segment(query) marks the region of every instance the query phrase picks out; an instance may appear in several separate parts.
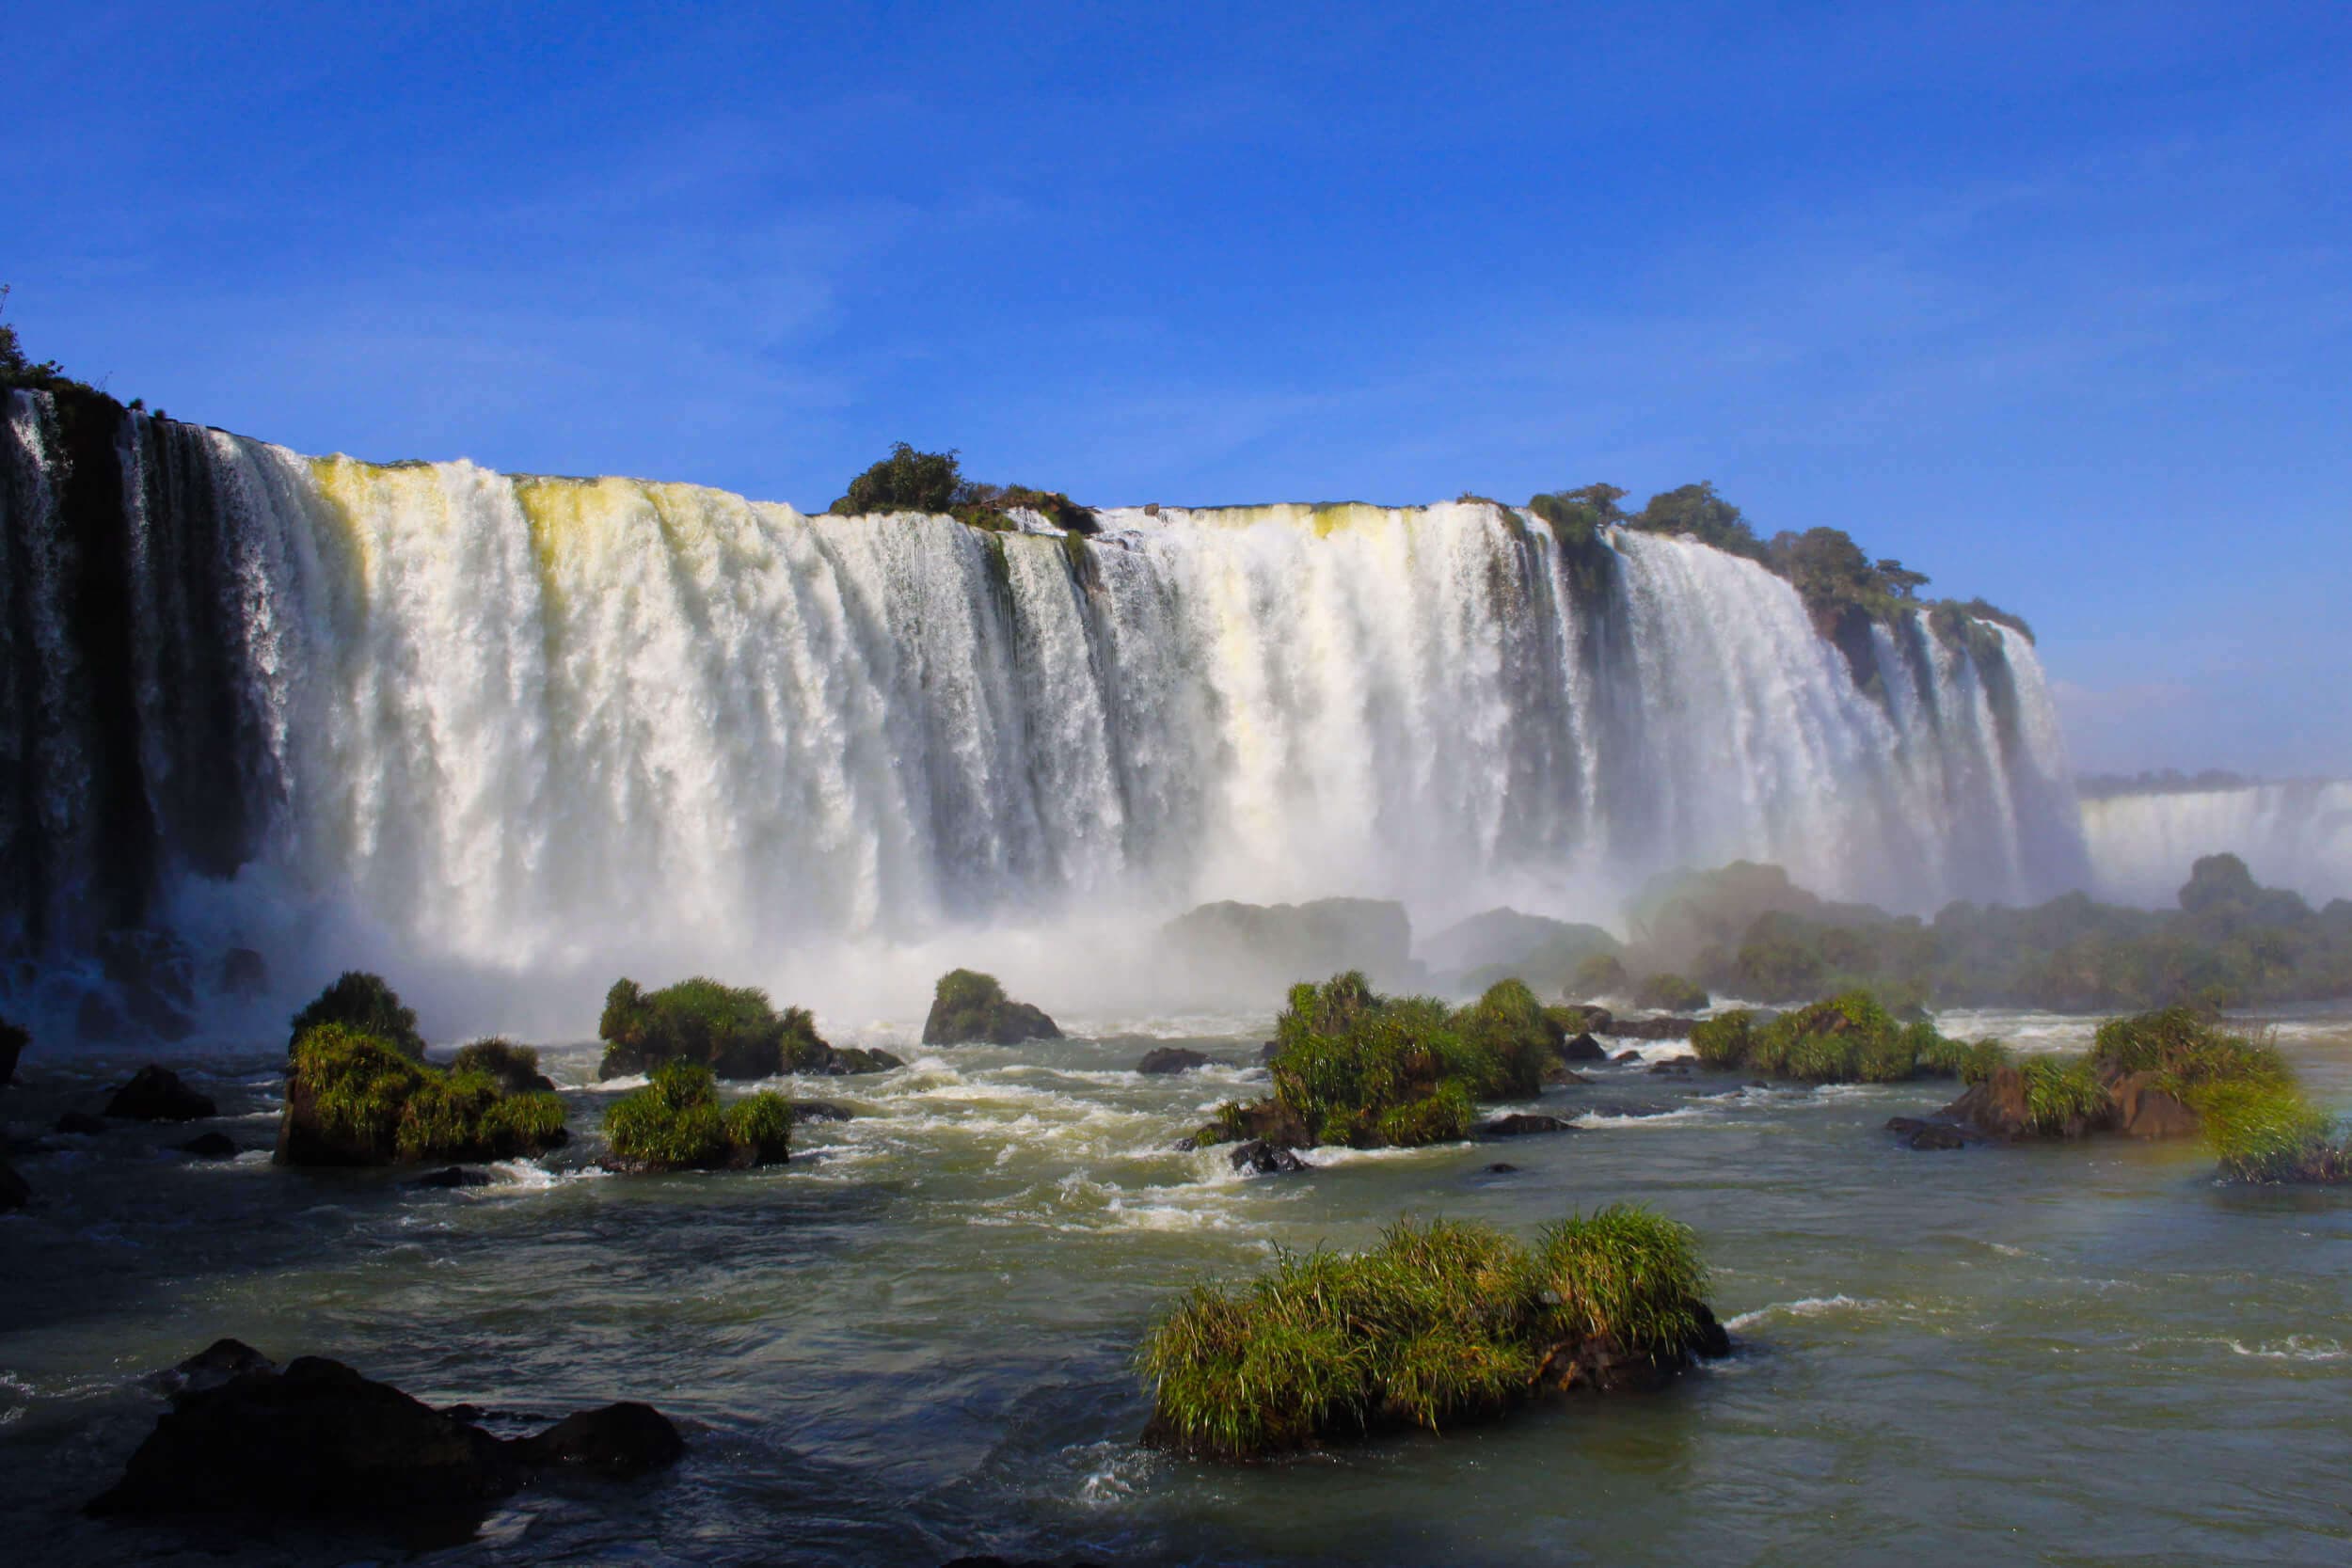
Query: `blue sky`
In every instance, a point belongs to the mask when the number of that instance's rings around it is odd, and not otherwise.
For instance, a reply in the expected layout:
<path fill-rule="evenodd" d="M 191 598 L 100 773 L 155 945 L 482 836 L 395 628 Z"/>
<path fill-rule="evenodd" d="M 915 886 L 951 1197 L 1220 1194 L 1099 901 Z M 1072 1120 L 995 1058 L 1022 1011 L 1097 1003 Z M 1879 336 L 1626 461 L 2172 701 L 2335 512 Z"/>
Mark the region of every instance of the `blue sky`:
<path fill-rule="evenodd" d="M 4 5 L 13 147 L 0 166 L 0 277 L 30 349 L 174 413 L 311 450 L 693 480 L 816 509 L 894 439 L 962 449 L 968 471 L 1114 502 L 1506 497 L 1605 478 L 1637 493 L 1708 477 L 1765 531 L 1826 524 L 2035 622 L 2082 768 L 2352 771 L 2352 6 L 2299 5 L 1012 6 L 107 6 Z"/>

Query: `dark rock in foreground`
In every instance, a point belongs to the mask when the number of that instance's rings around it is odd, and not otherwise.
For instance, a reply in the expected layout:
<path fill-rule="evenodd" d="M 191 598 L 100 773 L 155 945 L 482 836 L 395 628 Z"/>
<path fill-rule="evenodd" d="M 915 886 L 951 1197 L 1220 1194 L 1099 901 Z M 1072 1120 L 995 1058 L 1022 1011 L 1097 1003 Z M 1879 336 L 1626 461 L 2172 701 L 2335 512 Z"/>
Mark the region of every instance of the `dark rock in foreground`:
<path fill-rule="evenodd" d="M 1289 1148 L 1277 1146 L 1262 1138 L 1243 1143 L 1232 1150 L 1231 1161 L 1233 1169 L 1263 1175 L 1302 1172 L 1315 1168 Z"/>
<path fill-rule="evenodd" d="M 1967 1130 L 1948 1122 L 1897 1117 L 1885 1123 L 1886 1131 L 1895 1134 L 1901 1147 L 1919 1151 L 1936 1151 L 1964 1148 L 1979 1138 Z"/>
<path fill-rule="evenodd" d="M 802 1070 L 833 1076 L 857 1075 L 898 1069 L 907 1065 L 900 1057 L 885 1050 L 829 1046 Z"/>
<path fill-rule="evenodd" d="M 1508 1174 L 1517 1173 L 1519 1167 L 1505 1162 L 1498 1162 L 1483 1167 L 1486 1174 Z"/>
<path fill-rule="evenodd" d="M 417 1189 L 457 1189 L 482 1187 L 493 1184 L 494 1179 L 486 1172 L 452 1164 L 403 1182 L 405 1187 Z"/>
<path fill-rule="evenodd" d="M 213 1159 L 233 1158 L 242 1151 L 234 1140 L 224 1133 L 214 1132 L 204 1133 L 178 1147 L 179 1150 L 200 1158 Z"/>
<path fill-rule="evenodd" d="M 151 1376 L 146 1382 L 158 1391 L 174 1397 L 216 1388 L 239 1376 L 254 1372 L 277 1372 L 276 1364 L 253 1347 L 232 1338 L 224 1338 L 175 1367 Z"/>
<path fill-rule="evenodd" d="M 1666 1014 L 1661 1014 L 1638 1019 L 1615 1019 L 1606 1026 L 1606 1032 L 1621 1037 L 1653 1040 L 1688 1038 L 1699 1021 L 1694 1018 Z"/>
<path fill-rule="evenodd" d="M 1563 1061 L 1573 1063 L 1581 1062 L 1595 1063 L 1608 1060 L 1608 1053 L 1589 1031 L 1578 1033 L 1559 1049 Z"/>
<path fill-rule="evenodd" d="M 632 1479 L 675 1463 L 684 1453 L 684 1443 L 673 1422 L 646 1403 L 624 1402 L 567 1416 L 546 1432 L 516 1443 L 517 1456 L 527 1465 L 582 1470 L 612 1480 Z"/>
<path fill-rule="evenodd" d="M 55 1131 L 60 1133 L 91 1136 L 106 1133 L 110 1129 L 103 1118 L 83 1111 L 70 1111 L 61 1116 L 56 1124 Z"/>
<path fill-rule="evenodd" d="M 647 1405 L 618 1404 L 577 1414 L 536 1435 L 508 1442 L 329 1359 L 303 1356 L 279 1371 L 248 1346 L 224 1339 L 167 1375 L 178 1382 L 171 1406 L 130 1460 L 120 1481 L 86 1509 L 93 1516 L 150 1518 L 190 1515 L 339 1519 L 393 1528 L 416 1544 L 455 1544 L 469 1537 L 491 1504 L 516 1490 L 535 1468 L 556 1466 L 619 1479 L 675 1463 L 685 1448 L 674 1425 Z"/>
<path fill-rule="evenodd" d="M 216 1116 L 217 1104 L 209 1097 L 188 1088 L 175 1072 L 152 1064 L 143 1068 L 112 1095 L 104 1113 L 108 1117 L 144 1121 L 185 1121 Z"/>
<path fill-rule="evenodd" d="M 855 1114 L 848 1107 L 835 1102 L 821 1101 L 796 1101 L 790 1104 L 794 1122 L 814 1121 L 838 1122 L 853 1119 Z"/>
<path fill-rule="evenodd" d="M 11 1083 L 21 1053 L 30 1043 L 30 1034 L 23 1027 L 0 1019 L 0 1087 Z"/>
<path fill-rule="evenodd" d="M 0 1212 L 24 1208 L 31 1200 L 31 1188 L 14 1169 L 4 1163 L 0 1163 Z"/>
<path fill-rule="evenodd" d="M 1173 1075 L 1209 1066 L 1214 1059 L 1204 1053 L 1179 1047 L 1161 1047 L 1147 1053 L 1135 1069 L 1139 1073 L 1156 1075 Z"/>
<path fill-rule="evenodd" d="M 1474 1131 L 1480 1138 L 1502 1138 L 1576 1131 L 1573 1123 L 1561 1117 L 1539 1114 L 1513 1113 L 1481 1123 Z"/>

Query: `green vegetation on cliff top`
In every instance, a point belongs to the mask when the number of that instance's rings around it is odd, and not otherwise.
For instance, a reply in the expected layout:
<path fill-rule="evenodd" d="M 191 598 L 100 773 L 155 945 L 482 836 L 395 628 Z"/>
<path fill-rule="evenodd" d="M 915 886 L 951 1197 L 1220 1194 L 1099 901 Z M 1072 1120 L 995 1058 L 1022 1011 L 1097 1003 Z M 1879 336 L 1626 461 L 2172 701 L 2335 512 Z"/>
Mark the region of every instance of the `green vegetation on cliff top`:
<path fill-rule="evenodd" d="M 1100 526 L 1094 510 L 1073 503 L 1066 494 L 1016 484 L 1001 485 L 974 482 L 961 475 L 958 451 L 926 452 L 899 441 L 890 453 L 850 481 L 847 493 L 830 505 L 830 513 L 845 515 L 867 515 L 904 512 L 951 515 L 972 527 L 996 532 L 1018 528 L 1012 511 L 1032 511 L 1069 533 L 1090 534 Z"/>

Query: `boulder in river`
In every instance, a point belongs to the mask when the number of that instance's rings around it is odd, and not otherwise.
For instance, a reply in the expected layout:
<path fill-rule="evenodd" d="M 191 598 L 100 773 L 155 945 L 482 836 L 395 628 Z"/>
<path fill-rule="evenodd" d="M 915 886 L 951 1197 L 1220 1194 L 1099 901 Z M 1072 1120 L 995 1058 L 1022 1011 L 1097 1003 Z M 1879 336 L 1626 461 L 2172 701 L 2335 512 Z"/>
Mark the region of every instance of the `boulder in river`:
<path fill-rule="evenodd" d="M 144 1121 L 185 1121 L 216 1116 L 218 1107 L 211 1098 L 189 1088 L 175 1072 L 151 1063 L 142 1069 L 114 1093 L 104 1111 L 108 1117 Z"/>
<path fill-rule="evenodd" d="M 790 1102 L 794 1122 L 819 1121 L 838 1122 L 853 1119 L 855 1113 L 845 1105 L 826 1101 L 797 1100 Z"/>
<path fill-rule="evenodd" d="M 103 1118 L 87 1112 L 76 1110 L 64 1113 L 55 1125 L 55 1131 L 60 1133 L 88 1136 L 105 1133 L 110 1130 Z"/>
<path fill-rule="evenodd" d="M 1235 1170 L 1263 1175 L 1303 1172 L 1314 1167 L 1287 1148 L 1280 1147 L 1263 1139 L 1253 1139 L 1236 1146 L 1231 1152 L 1231 1164 Z"/>
<path fill-rule="evenodd" d="M 1571 1063 L 1598 1063 L 1608 1060 L 1608 1053 L 1589 1031 L 1579 1033 L 1560 1046 L 1561 1060 Z"/>
<path fill-rule="evenodd" d="M 836 1047 L 826 1045 L 822 1052 L 804 1063 L 802 1069 L 832 1076 L 856 1075 L 898 1069 L 906 1065 L 903 1059 L 886 1050 L 852 1047 Z"/>
<path fill-rule="evenodd" d="M 30 1043 L 30 1033 L 21 1026 L 0 1018 L 0 1087 L 11 1083 L 21 1053 Z"/>
<path fill-rule="evenodd" d="M 2202 1119 L 2194 1109 L 2159 1085 L 2158 1075 L 2149 1071 L 2122 1075 L 2107 1085 L 2116 1106 L 2117 1129 L 2127 1135 L 2147 1138 L 2192 1137 L 2201 1131 Z"/>
<path fill-rule="evenodd" d="M 1963 1148 L 1977 1139 L 1966 1130 L 1950 1122 L 1897 1117 L 1885 1123 L 1886 1131 L 1895 1134 L 1902 1147 L 1918 1151 L 1939 1151 Z"/>
<path fill-rule="evenodd" d="M 1503 1138 L 1574 1131 L 1574 1123 L 1561 1117 L 1543 1114 L 1513 1113 L 1480 1123 L 1474 1131 L 1480 1138 Z"/>
<path fill-rule="evenodd" d="M 210 1132 L 177 1147 L 181 1152 L 206 1159 L 223 1159 L 233 1158 L 242 1151 L 233 1139 L 218 1132 Z"/>
<path fill-rule="evenodd" d="M 0 1212 L 23 1208 L 30 1201 L 31 1189 L 22 1177 L 4 1162 L 0 1162 Z"/>
<path fill-rule="evenodd" d="M 146 1380 L 150 1386 L 169 1396 L 199 1392 L 222 1386 L 236 1377 L 258 1371 L 277 1372 L 277 1365 L 255 1348 L 232 1338 L 223 1338 L 174 1367 L 154 1374 Z"/>
<path fill-rule="evenodd" d="M 491 1186 L 495 1179 L 485 1171 L 459 1165 L 449 1165 L 407 1180 L 402 1184 L 412 1189 L 451 1190 Z"/>
<path fill-rule="evenodd" d="M 1055 1022 L 1037 1006 L 1009 999 L 996 976 L 957 968 L 939 978 L 921 1040 L 926 1045 L 990 1044 L 1011 1045 L 1034 1039 L 1063 1037 Z"/>
<path fill-rule="evenodd" d="M 1694 1018 L 1669 1014 L 1656 1014 L 1643 1018 L 1613 1020 L 1605 1031 L 1622 1037 L 1654 1040 L 1688 1038 L 1699 1021 Z"/>
<path fill-rule="evenodd" d="M 557 1467 L 624 1479 L 675 1462 L 685 1447 L 674 1425 L 648 1405 L 624 1403 L 575 1414 L 535 1436 L 502 1441 L 455 1412 L 439 1411 L 331 1359 L 302 1356 L 280 1371 L 249 1347 L 226 1339 L 174 1370 L 172 1405 L 129 1461 L 120 1482 L 87 1506 L 93 1516 L 149 1517 L 200 1514 L 259 1519 L 277 1517 L 337 1518 L 394 1528 L 418 1544 L 454 1544 L 469 1537 L 491 1504 L 513 1492 L 537 1468 Z"/>
<path fill-rule="evenodd" d="M 1147 1053 L 1137 1065 L 1136 1071 L 1143 1074 L 1161 1075 L 1178 1074 L 1210 1065 L 1213 1059 L 1204 1053 L 1182 1047 L 1160 1047 Z"/>

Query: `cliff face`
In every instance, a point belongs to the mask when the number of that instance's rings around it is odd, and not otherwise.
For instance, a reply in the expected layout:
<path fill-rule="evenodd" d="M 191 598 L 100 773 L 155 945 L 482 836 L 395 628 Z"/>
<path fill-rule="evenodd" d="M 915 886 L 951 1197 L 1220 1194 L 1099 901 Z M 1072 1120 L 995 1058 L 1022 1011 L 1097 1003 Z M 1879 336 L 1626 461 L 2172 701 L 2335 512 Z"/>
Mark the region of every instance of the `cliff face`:
<path fill-rule="evenodd" d="M 0 451 L 0 563 L 8 585 L 0 694 L 0 929 L 14 951 L 87 948 L 108 927 L 202 915 L 230 934 L 332 917 L 418 949 L 524 971 L 660 941 L 707 959 L 859 935 L 887 942 L 952 922 L 1348 893 L 1499 903 L 1526 887 L 1622 887 L 1669 866 L 1769 859 L 1822 891 L 1922 909 L 1954 896 L 2024 898 L 2080 880 L 2081 847 L 2065 762 L 2030 643 L 1982 621 L 1954 639 L 1915 616 L 1820 635 L 1792 588 L 1753 564 L 1689 541 L 1611 530 L 1570 551 L 1520 514 L 1493 505 L 1106 511 L 1095 537 L 979 532 L 940 516 L 816 517 L 689 485 L 502 476 L 464 463 L 381 467 L 319 457 L 79 400 L 10 393 Z"/>

